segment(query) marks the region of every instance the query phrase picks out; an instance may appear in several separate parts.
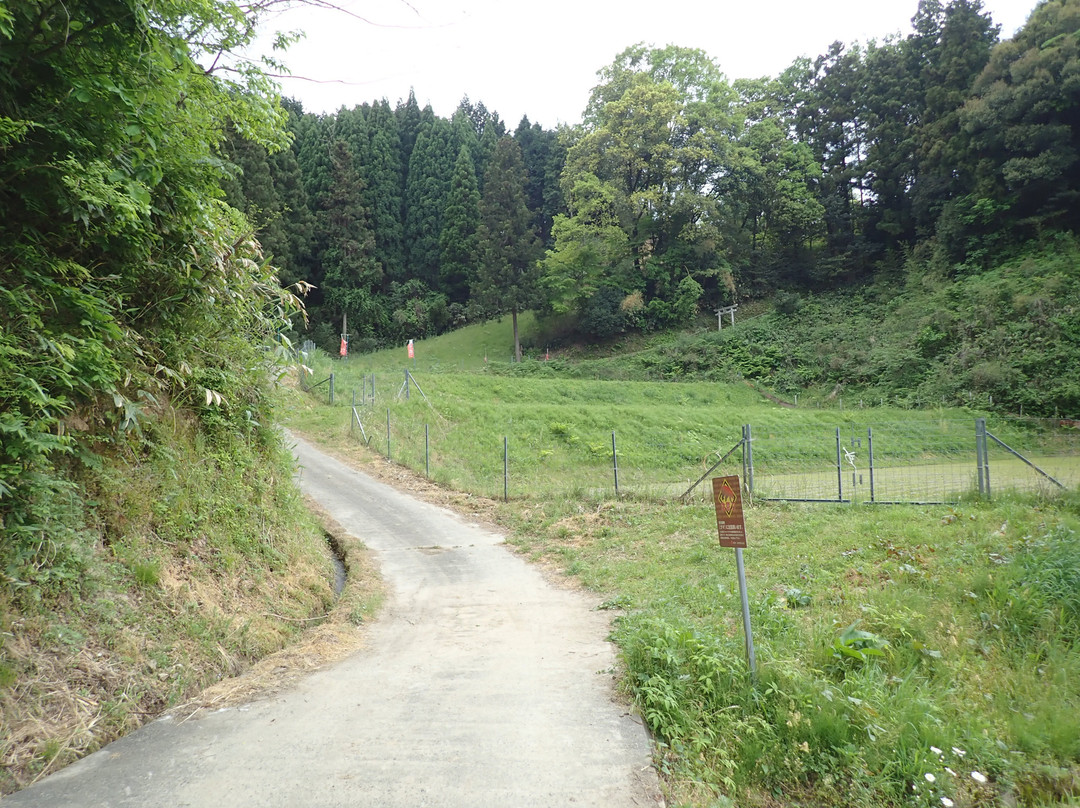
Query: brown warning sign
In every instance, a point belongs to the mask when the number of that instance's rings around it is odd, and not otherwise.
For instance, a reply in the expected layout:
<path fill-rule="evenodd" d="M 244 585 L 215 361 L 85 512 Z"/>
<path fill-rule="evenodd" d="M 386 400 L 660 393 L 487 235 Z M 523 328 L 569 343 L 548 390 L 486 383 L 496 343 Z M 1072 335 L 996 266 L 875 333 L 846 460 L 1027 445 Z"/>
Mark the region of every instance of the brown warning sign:
<path fill-rule="evenodd" d="M 727 476 L 712 479 L 720 547 L 747 548 L 747 543 L 739 480 L 738 476 Z"/>

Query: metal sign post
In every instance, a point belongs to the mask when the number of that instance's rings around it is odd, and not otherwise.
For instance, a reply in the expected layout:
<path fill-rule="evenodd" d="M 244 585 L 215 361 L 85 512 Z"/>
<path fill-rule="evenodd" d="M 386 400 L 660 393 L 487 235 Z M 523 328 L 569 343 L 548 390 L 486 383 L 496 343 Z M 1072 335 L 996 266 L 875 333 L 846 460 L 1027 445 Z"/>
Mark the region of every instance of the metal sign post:
<path fill-rule="evenodd" d="M 716 477 L 712 480 L 718 532 L 720 546 L 734 548 L 736 556 L 737 575 L 739 584 L 748 667 L 752 676 L 756 675 L 756 661 L 751 629 L 749 606 L 745 573 L 742 551 L 747 545 L 739 476 Z"/>

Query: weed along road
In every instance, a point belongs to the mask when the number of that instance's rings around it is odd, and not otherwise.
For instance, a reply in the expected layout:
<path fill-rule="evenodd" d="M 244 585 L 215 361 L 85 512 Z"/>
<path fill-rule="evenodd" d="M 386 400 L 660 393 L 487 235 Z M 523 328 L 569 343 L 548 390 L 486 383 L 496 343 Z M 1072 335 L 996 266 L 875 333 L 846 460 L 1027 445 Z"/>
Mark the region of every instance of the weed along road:
<path fill-rule="evenodd" d="M 42 808 L 148 806 L 325 808 L 351 806 L 405 807 L 650 806 L 662 805 L 645 730 L 614 697 L 608 620 L 584 595 L 554 587 L 535 569 L 504 546 L 501 537 L 436 506 L 420 502 L 346 467 L 299 440 L 302 487 L 375 552 L 390 591 L 383 613 L 369 628 L 365 648 L 342 662 L 308 676 L 288 691 L 239 707 L 184 720 L 161 719 L 3 801 L 4 805 Z"/>

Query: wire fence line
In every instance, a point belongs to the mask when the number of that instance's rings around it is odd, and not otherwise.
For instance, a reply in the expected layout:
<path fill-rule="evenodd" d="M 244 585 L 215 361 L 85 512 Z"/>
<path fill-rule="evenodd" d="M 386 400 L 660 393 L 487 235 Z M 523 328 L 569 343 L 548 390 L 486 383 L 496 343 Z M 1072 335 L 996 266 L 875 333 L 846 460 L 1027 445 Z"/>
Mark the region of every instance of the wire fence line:
<path fill-rule="evenodd" d="M 1080 422 L 1057 419 L 903 418 L 860 424 L 851 420 L 838 426 L 775 419 L 767 423 L 686 432 L 675 425 L 657 429 L 646 422 L 615 429 L 566 423 L 546 417 L 527 423 L 511 417 L 499 425 L 490 421 L 477 431 L 461 413 L 440 413 L 408 370 L 395 381 L 380 377 L 377 397 L 375 374 L 362 376 L 358 388 L 338 398 L 337 406 L 346 406 L 350 434 L 394 461 L 458 489 L 495 498 L 565 496 L 629 496 L 658 499 L 708 497 L 707 477 L 741 473 L 745 493 L 755 500 L 876 504 L 949 504 L 1010 491 L 1050 493 L 1080 488 Z M 334 376 L 320 380 L 309 368 L 301 368 L 301 386 L 314 396 L 325 396 L 334 405 Z M 618 421 L 617 412 L 606 412 L 603 421 Z"/>
<path fill-rule="evenodd" d="M 611 432 L 610 439 L 585 448 L 586 459 L 573 460 L 534 437 L 493 432 L 481 447 L 474 437 L 456 435 L 452 426 L 394 417 L 391 408 L 362 410 L 355 406 L 349 410 L 350 432 L 394 461 L 471 492 L 504 499 L 516 496 L 605 495 L 671 499 L 709 496 L 705 478 L 740 472 L 746 494 L 756 501 L 826 502 L 869 504 L 951 504 L 1010 491 L 1050 493 L 1080 488 L 1080 431 L 1040 422 L 1002 423 L 991 431 L 984 420 L 943 420 L 932 425 L 899 422 L 860 427 L 806 427 L 756 429 L 750 424 L 696 466 L 674 471 L 660 462 L 653 465 L 641 460 L 651 455 L 659 461 L 666 448 L 639 434 Z"/>
<path fill-rule="evenodd" d="M 991 431 L 985 418 L 970 420 L 943 420 L 933 423 L 889 423 L 860 427 L 848 425 L 831 430 L 749 431 L 749 466 L 745 474 L 748 490 L 755 498 L 766 500 L 856 502 L 868 504 L 948 504 L 974 496 L 989 497 L 1004 490 L 1049 493 L 1077 488 L 1080 483 L 1080 430 L 1056 420 L 1002 419 Z"/>

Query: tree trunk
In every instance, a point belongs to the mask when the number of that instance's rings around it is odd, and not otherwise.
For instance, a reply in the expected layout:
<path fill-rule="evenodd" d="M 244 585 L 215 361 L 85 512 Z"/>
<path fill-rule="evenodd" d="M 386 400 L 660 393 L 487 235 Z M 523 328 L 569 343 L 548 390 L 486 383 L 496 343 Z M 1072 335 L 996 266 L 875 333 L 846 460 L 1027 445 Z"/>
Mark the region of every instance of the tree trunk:
<path fill-rule="evenodd" d="M 521 352 L 518 328 L 518 313 L 516 309 L 512 311 L 513 334 L 514 338 L 515 362 L 520 363 L 521 361 Z"/>

